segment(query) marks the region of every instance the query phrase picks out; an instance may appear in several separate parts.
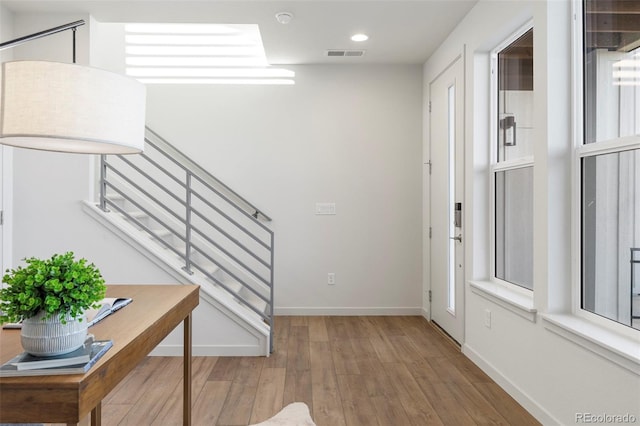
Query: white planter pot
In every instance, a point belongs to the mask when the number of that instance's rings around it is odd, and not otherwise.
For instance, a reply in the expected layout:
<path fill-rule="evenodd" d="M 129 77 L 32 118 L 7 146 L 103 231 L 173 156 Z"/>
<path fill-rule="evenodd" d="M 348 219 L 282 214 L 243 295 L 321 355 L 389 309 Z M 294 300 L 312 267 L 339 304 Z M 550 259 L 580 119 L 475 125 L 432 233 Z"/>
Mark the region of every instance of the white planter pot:
<path fill-rule="evenodd" d="M 84 344 L 87 334 L 87 320 L 81 322 L 76 319 L 72 319 L 68 314 L 65 319 L 66 324 L 62 324 L 58 314 L 55 314 L 50 318 L 43 320 L 44 312 L 42 312 L 33 317 L 23 320 L 21 332 L 21 342 L 24 350 L 32 355 L 41 356 L 51 356 L 64 354 L 77 349 Z"/>

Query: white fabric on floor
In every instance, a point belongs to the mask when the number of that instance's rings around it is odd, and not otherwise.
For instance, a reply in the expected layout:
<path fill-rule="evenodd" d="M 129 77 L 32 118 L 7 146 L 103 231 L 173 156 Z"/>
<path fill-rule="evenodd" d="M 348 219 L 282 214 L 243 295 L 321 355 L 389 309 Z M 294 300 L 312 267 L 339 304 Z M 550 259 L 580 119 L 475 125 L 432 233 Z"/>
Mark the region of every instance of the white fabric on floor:
<path fill-rule="evenodd" d="M 307 404 L 300 402 L 292 403 L 283 408 L 280 412 L 270 419 L 251 426 L 316 426 L 312 419 Z"/>

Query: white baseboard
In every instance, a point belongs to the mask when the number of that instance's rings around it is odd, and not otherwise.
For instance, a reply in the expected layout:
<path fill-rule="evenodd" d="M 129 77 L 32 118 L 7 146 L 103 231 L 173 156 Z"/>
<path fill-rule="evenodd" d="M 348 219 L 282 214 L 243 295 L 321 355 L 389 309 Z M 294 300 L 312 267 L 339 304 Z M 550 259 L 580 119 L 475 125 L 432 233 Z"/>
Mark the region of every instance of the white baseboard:
<path fill-rule="evenodd" d="M 338 308 L 326 307 L 277 307 L 273 310 L 276 316 L 417 316 L 422 315 L 422 308 L 418 307 L 373 307 L 369 308 L 351 307 L 342 307 Z"/>
<path fill-rule="evenodd" d="M 512 382 L 490 363 L 483 358 L 480 354 L 467 344 L 462 344 L 462 353 L 469 358 L 520 404 L 540 422 L 544 425 L 561 425 L 562 423 L 556 419 L 538 403 L 525 392 Z"/>
<path fill-rule="evenodd" d="M 245 346 L 241 345 L 223 346 L 194 345 L 192 348 L 192 356 L 265 356 L 264 348 L 257 346 Z M 183 357 L 183 345 L 159 345 L 148 355 L 153 356 L 162 356 Z"/>
<path fill-rule="evenodd" d="M 423 307 L 421 311 L 421 315 L 427 320 L 430 321 L 430 316 L 429 311 L 425 308 Z"/>

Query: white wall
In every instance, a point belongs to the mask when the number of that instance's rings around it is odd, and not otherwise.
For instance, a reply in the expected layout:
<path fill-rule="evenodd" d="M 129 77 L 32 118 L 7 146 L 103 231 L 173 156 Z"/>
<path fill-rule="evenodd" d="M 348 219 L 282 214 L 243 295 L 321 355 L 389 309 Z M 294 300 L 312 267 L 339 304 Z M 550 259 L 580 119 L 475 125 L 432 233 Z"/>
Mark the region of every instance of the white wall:
<path fill-rule="evenodd" d="M 467 170 L 466 201 L 474 215 L 467 215 L 466 280 L 488 281 L 488 204 L 489 70 L 488 52 L 533 17 L 535 68 L 534 122 L 535 158 L 534 185 L 534 307 L 539 311 L 533 322 L 528 320 L 466 287 L 464 353 L 478 364 L 544 424 L 575 424 L 577 413 L 620 415 L 629 414 L 640 420 L 640 377 L 629 370 L 552 332 L 540 314 L 571 311 L 571 221 L 571 66 L 571 2 L 481 1 L 466 17 L 424 66 L 424 83 L 428 84 L 466 45 L 466 130 Z M 485 310 L 491 311 L 491 329 L 484 326 Z M 425 150 L 429 146 L 425 136 Z"/>
<path fill-rule="evenodd" d="M 296 86 L 148 86 L 148 122 L 151 127 L 272 217 L 276 251 L 276 308 L 278 313 L 418 313 L 421 284 L 421 93 L 420 68 L 413 66 L 296 66 Z M 336 202 L 336 216 L 315 216 L 315 202 Z M 336 286 L 327 286 L 327 272 L 336 273 Z"/>
<path fill-rule="evenodd" d="M 276 310 L 281 313 L 419 313 L 421 285 L 421 71 L 420 66 L 297 66 L 296 86 L 148 86 L 148 125 L 271 216 L 276 237 Z M 172 279 L 85 216 L 78 204 L 91 193 L 87 180 L 92 160 L 85 156 L 41 152 L 21 151 L 16 157 L 16 221 L 14 243 L 16 260 L 32 255 L 46 256 L 55 251 L 72 250 L 98 264 L 109 282 L 168 282 Z M 65 61 L 71 43 L 56 36 L 15 49 L 18 56 Z M 84 17 L 41 15 L 17 15 L 14 24 L 25 34 Z M 117 56 L 91 52 L 91 64 L 118 69 Z M 336 216 L 314 216 L 315 202 L 336 202 Z M 87 28 L 79 29 L 80 63 L 88 62 Z M 113 36 L 109 29 L 97 28 L 90 41 L 99 45 L 104 34 Z M 327 286 L 327 272 L 336 273 L 336 286 Z M 100 24 L 85 17 L 92 27 Z"/>

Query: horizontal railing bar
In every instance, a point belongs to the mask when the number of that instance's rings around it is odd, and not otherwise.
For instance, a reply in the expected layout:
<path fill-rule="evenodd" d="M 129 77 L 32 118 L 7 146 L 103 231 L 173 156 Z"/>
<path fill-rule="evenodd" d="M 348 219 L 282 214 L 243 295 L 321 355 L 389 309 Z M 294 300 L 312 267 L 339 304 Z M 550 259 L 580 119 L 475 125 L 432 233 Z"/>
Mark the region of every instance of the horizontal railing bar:
<path fill-rule="evenodd" d="M 157 187 L 162 190 L 184 206 L 186 206 L 186 202 L 176 195 L 170 190 L 137 166 L 128 159 L 121 157 L 120 159 L 126 164 L 132 168 L 146 178 Z M 119 171 L 115 166 L 111 166 L 112 170 Z M 121 171 L 119 176 L 123 176 Z M 107 165 L 111 165 L 108 163 L 107 161 Z"/>
<path fill-rule="evenodd" d="M 213 264 L 221 269 L 225 273 L 235 280 L 245 288 L 250 290 L 260 297 L 264 298 L 252 288 L 252 286 L 247 283 L 228 268 L 213 258 L 207 253 L 197 246 L 192 244 L 192 248 L 203 256 Z"/>
<path fill-rule="evenodd" d="M 270 221 L 271 220 L 258 209 L 216 178 L 201 167 L 196 164 L 197 168 L 205 175 L 210 178 L 246 204 L 250 209 L 261 214 Z M 199 176 L 194 173 L 194 176 L 208 189 L 216 193 L 220 196 L 224 198 L 227 202 L 240 211 L 246 214 L 251 218 L 256 219 L 255 216 L 248 213 L 242 208 L 223 194 L 218 192 L 214 187 Z M 188 168 L 186 167 L 179 161 L 173 157 L 161 147 L 148 138 L 145 138 L 145 141 L 163 155 L 184 170 L 188 172 Z M 149 132 L 162 141 L 165 145 L 169 146 L 185 159 L 189 159 L 186 155 L 172 145 L 154 132 L 151 129 L 147 128 Z"/>
<path fill-rule="evenodd" d="M 170 244 L 161 238 L 152 230 L 135 218 L 127 214 L 125 210 L 121 208 L 115 203 L 107 198 L 106 203 L 135 222 L 139 226 L 145 230 L 146 232 L 155 237 L 155 239 L 182 258 L 184 258 L 179 251 Z"/>
<path fill-rule="evenodd" d="M 207 182 L 200 176 L 197 174 L 193 174 L 206 188 L 220 196 L 229 204 L 259 224 L 263 226 L 265 230 L 270 230 L 259 222 L 256 219 L 254 215 L 247 212 L 236 203 L 220 192 Z M 271 218 L 266 215 L 250 203 L 236 193 L 223 183 L 200 167 L 198 166 L 201 172 L 215 181 L 238 198 L 242 200 L 256 212 L 264 217 L 266 220 L 271 221 Z M 152 141 L 146 138 L 146 142 L 173 162 L 187 172 L 187 168 L 181 163 L 167 153 L 160 147 Z M 166 145 L 170 145 L 167 141 L 163 139 L 148 128 L 148 130 L 162 140 Z M 171 147 L 181 155 L 186 158 L 186 155 L 181 152 L 174 147 Z"/>
<path fill-rule="evenodd" d="M 209 219 L 196 209 L 192 207 L 192 213 L 194 213 L 204 221 L 224 236 L 230 241 L 257 260 L 267 267 L 271 266 L 238 240 L 229 234 Z"/>
<path fill-rule="evenodd" d="M 181 186 L 186 189 L 186 184 L 181 179 L 177 177 L 171 172 L 143 152 L 139 156 L 146 160 L 154 166 L 159 169 Z M 120 154 L 118 157 L 123 158 Z M 183 168 L 182 169 L 183 171 L 187 171 Z"/>
<path fill-rule="evenodd" d="M 245 227 L 232 218 L 227 214 L 207 200 L 201 195 L 196 191 L 192 189 L 192 193 L 209 207 L 215 211 L 223 217 L 242 230 L 245 234 L 249 236 L 264 247 L 264 248 L 269 249 L 269 245 L 265 243 L 257 236 Z"/>
<path fill-rule="evenodd" d="M 191 172 L 196 179 L 208 189 L 223 199 L 229 204 L 270 234 L 274 232 L 259 221 L 251 214 L 250 214 L 241 208 L 232 200 L 222 193 L 217 190 L 202 178 L 198 175 Z M 145 138 L 146 142 L 148 143 L 160 153 L 175 164 L 187 172 L 190 172 L 184 165 L 170 155 L 155 143 L 147 138 Z M 170 146 L 183 157 L 187 158 L 185 154 L 184 154 L 150 129 L 147 126 L 147 130 L 158 138 L 166 145 Z M 226 188 L 228 187 L 199 166 L 197 167 L 205 174 Z M 250 206 L 269 221 L 273 220 L 267 216 L 253 205 L 249 203 Z M 230 191 L 235 194 L 231 189 Z"/>
<path fill-rule="evenodd" d="M 255 219 L 255 217 L 244 210 L 231 200 L 225 195 L 206 182 L 199 176 L 194 174 L 194 178 L 195 178 L 208 189 L 223 199 L 229 204 L 242 214 L 253 221 L 257 225 L 258 225 L 266 231 L 268 232 L 272 232 L 268 227 L 259 221 Z"/>
<path fill-rule="evenodd" d="M 257 212 L 264 217 L 267 221 L 271 221 L 272 219 L 251 203 L 217 178 L 212 175 L 203 168 L 193 161 L 189 160 L 192 165 L 198 168 L 200 172 L 224 188 L 235 197 L 253 210 Z M 166 145 L 170 145 L 175 152 L 185 159 L 188 159 L 189 157 L 178 149 L 174 147 L 170 144 L 163 138 L 148 127 L 145 129 L 161 141 Z M 157 148 L 155 143 L 151 142 L 152 145 Z"/>
<path fill-rule="evenodd" d="M 156 143 L 149 139 L 150 138 L 145 137 L 145 142 L 150 145 L 160 153 L 175 164 L 181 168 L 185 171 L 190 170 L 179 161 L 173 157 L 161 147 Z M 151 132 L 156 137 L 160 139 L 167 145 L 172 145 L 167 141 L 162 138 L 147 127 L 147 131 Z M 186 159 L 187 155 L 181 153 Z M 173 149 L 179 152 L 174 146 Z"/>
<path fill-rule="evenodd" d="M 194 189 L 192 189 L 192 193 L 214 210 L 245 232 L 249 236 L 268 249 L 270 247 L 245 227 L 208 201 Z M 185 189 L 187 188 L 185 183 L 181 181 L 158 163 L 145 154 L 140 154 L 143 158 L 162 171 Z M 162 185 L 139 168 L 133 164 L 130 160 L 126 159 L 122 156 L 117 156 L 120 158 L 126 163 L 153 182 L 162 189 L 169 193 L 170 192 L 166 186 Z M 229 203 L 233 203 L 230 199 L 225 198 L 223 194 L 219 193 L 213 188 L 209 186 L 206 182 L 202 182 L 196 175 L 191 175 L 198 179 L 201 183 L 205 184 L 208 189 L 216 193 Z M 272 231 L 261 223 L 257 222 L 261 227 L 271 235 Z M 167 157 L 175 163 L 175 164 L 180 165 L 176 160 L 170 157 Z M 251 221 L 255 224 L 256 222 L 252 216 L 246 215 L 253 220 Z M 186 168 L 182 167 L 181 168 L 189 173 L 189 172 Z M 247 214 L 243 210 L 242 213 Z M 159 150 L 160 153 L 165 153 Z"/>
<path fill-rule="evenodd" d="M 196 228 L 193 228 L 193 231 L 197 232 L 201 237 L 214 246 L 237 263 L 244 268 L 254 276 L 265 284 L 269 286 L 269 282 L 258 273 L 244 263 L 235 256 L 225 249 L 218 244 L 209 237 Z M 265 265 L 269 271 L 271 268 L 269 265 Z"/>
<path fill-rule="evenodd" d="M 258 261 L 268 268 L 271 266 L 248 248 L 217 225 L 212 222 L 203 214 L 196 209 L 192 209 L 193 212 L 223 235 Z M 186 223 L 183 218 L 172 210 L 168 208 L 162 203 L 149 193 L 127 177 L 119 170 L 114 168 L 111 164 L 107 163 L 108 167 L 115 172 L 130 184 L 154 202 L 170 213 L 183 223 Z M 210 241 L 213 244 L 222 251 L 237 261 L 240 261 L 220 246 Z M 145 211 L 145 212 L 158 221 L 160 220 L 154 215 Z M 258 239 L 257 241 L 263 245 L 266 249 L 270 248 Z M 198 233 L 204 236 L 203 232 L 198 230 Z M 174 197 L 178 201 L 185 205 L 181 200 Z"/>
<path fill-rule="evenodd" d="M 216 189 L 202 178 L 190 171 L 174 158 L 170 156 L 158 146 L 148 139 L 145 139 L 148 143 L 160 153 L 187 172 L 192 174 L 192 176 L 205 186 L 205 188 L 211 191 L 220 197 L 237 210 L 248 218 L 255 224 L 259 225 L 261 228 L 269 233 L 274 232 L 259 221 L 251 214 L 250 214 L 243 209 L 221 192 Z M 270 221 L 272 220 L 258 210 L 256 210 Z M 169 142 L 163 140 L 165 144 L 169 145 Z M 212 177 L 209 173 L 202 171 Z M 143 154 L 146 158 L 150 158 L 144 154 Z M 197 194 L 197 191 L 193 190 L 193 192 Z M 163 169 L 167 174 L 169 172 Z M 200 196 L 199 198 L 204 199 Z M 184 156 L 181 152 L 180 154 Z"/>
<path fill-rule="evenodd" d="M 119 194 L 124 197 L 124 199 L 131 203 L 139 209 L 172 233 L 186 243 L 185 237 L 180 234 L 179 232 L 174 230 L 174 228 L 167 224 L 161 219 L 156 216 L 147 209 L 137 202 L 129 197 L 126 196 L 125 193 L 116 186 L 109 182 L 106 182 L 106 185 L 117 192 Z M 122 208 L 118 210 L 124 211 Z"/>
<path fill-rule="evenodd" d="M 236 293 L 227 287 L 223 282 L 212 275 L 200 266 L 197 264 L 193 264 L 192 266 L 199 270 L 202 273 L 209 279 L 213 281 L 234 297 L 245 306 L 253 311 L 258 314 L 261 318 L 265 320 L 270 321 L 270 319 L 266 313 L 260 311 L 243 298 L 240 294 Z"/>
<path fill-rule="evenodd" d="M 210 238 L 196 227 L 192 228 L 206 240 L 243 267 L 255 277 L 268 286 L 270 285 L 269 281 L 265 279 L 255 271 L 239 259 Z M 201 213 L 195 209 L 191 210 L 203 220 L 227 237 L 259 262 L 270 270 L 272 266 L 261 259 L 241 243 L 221 229 L 207 218 Z M 183 223 L 185 222 L 181 217 L 161 203 L 154 197 L 116 169 L 111 164 L 106 163 L 109 169 L 114 171 L 126 181 L 146 196 L 166 210 Z M 117 191 L 122 195 L 152 218 L 171 230 L 168 225 L 149 212 L 140 205 L 124 195 L 121 191 Z M 110 187 L 115 188 L 112 183 L 106 182 Z M 178 235 L 185 243 L 186 241 L 183 236 Z"/>
<path fill-rule="evenodd" d="M 185 220 L 163 203 L 162 203 L 156 198 L 147 191 L 126 176 L 119 170 L 112 167 L 107 164 L 107 167 L 144 195 L 150 199 L 172 215 L 184 224 Z M 174 196 L 173 198 L 177 200 L 181 205 L 185 206 L 185 202 Z"/>
<path fill-rule="evenodd" d="M 250 285 L 240 278 L 235 274 L 228 270 L 228 268 L 224 267 L 209 257 L 208 254 L 198 247 L 194 245 L 191 246 L 198 252 L 204 256 L 221 269 L 230 276 L 240 283 L 242 286 L 250 291 L 262 300 L 268 304 L 269 300 L 261 294 Z"/>

